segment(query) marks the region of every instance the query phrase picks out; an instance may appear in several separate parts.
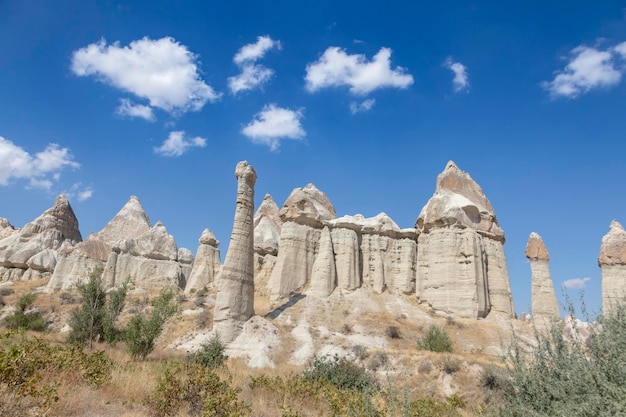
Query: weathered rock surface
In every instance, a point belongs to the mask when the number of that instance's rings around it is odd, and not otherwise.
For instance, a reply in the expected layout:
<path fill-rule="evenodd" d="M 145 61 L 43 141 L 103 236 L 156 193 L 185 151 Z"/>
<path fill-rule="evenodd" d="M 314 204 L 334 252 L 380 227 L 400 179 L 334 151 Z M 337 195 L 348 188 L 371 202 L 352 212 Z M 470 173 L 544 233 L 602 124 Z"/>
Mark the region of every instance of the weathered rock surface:
<path fill-rule="evenodd" d="M 114 244 L 105 265 L 102 277 L 105 288 L 109 288 L 119 286 L 128 278 L 132 279 L 134 285 L 142 287 L 164 288 L 170 286 L 185 288 L 186 278 L 185 272 L 189 273 L 191 268 L 183 268 L 178 261 L 179 251 L 173 236 L 169 234 L 165 226 L 159 221 L 150 229 L 135 239 L 123 239 Z M 189 266 L 189 254 L 183 250 L 184 260 L 183 265 Z"/>
<path fill-rule="evenodd" d="M 105 226 L 101 231 L 91 234 L 82 242 L 73 247 L 65 246 L 59 251 L 61 255 L 52 277 L 47 286 L 47 291 L 53 291 L 71 288 L 75 283 L 84 281 L 90 272 L 100 268 L 103 269 L 111 253 L 113 246 L 119 241 L 126 239 L 134 239 L 149 231 L 151 227 L 150 221 L 141 203 L 137 197 L 131 196 L 129 200 L 122 208 Z"/>
<path fill-rule="evenodd" d="M 626 295 L 626 232 L 621 224 L 615 220 L 612 220 L 609 231 L 602 239 L 598 262 L 602 272 L 602 300 L 604 313 L 608 313 L 611 309 L 612 305 L 618 302 L 624 302 Z"/>
<path fill-rule="evenodd" d="M 537 327 L 544 329 L 548 328 L 554 320 L 558 320 L 560 317 L 558 304 L 549 267 L 549 254 L 541 236 L 534 232 L 529 237 L 525 252 L 525 256 L 529 259 L 532 274 L 531 297 L 531 311 L 532 319 Z"/>
<path fill-rule="evenodd" d="M 214 285 L 215 279 L 221 268 L 221 263 L 219 247 L 219 242 L 215 237 L 211 230 L 207 228 L 203 231 L 199 241 L 199 245 L 196 254 L 195 260 L 193 260 L 193 267 L 186 284 L 185 291 L 188 292 L 192 289 L 198 290 L 206 287 L 210 288 Z"/>
<path fill-rule="evenodd" d="M 280 211 L 270 194 L 266 194 L 262 202 L 258 208 L 254 216 L 254 268 L 255 286 L 257 290 L 262 289 L 269 292 L 268 285 L 272 271 L 276 263 L 282 223 L 280 216 Z"/>
<path fill-rule="evenodd" d="M 417 296 L 421 301 L 429 304 L 432 308 L 456 315 L 477 318 L 484 317 L 491 311 L 497 311 L 513 317 L 514 312 L 507 267 L 503 249 L 504 233 L 498 224 L 493 208 L 479 185 L 467 174 L 450 161 L 443 172 L 438 176 L 435 193 L 421 211 L 415 226 L 420 233 L 417 250 Z"/>
<path fill-rule="evenodd" d="M 77 219 L 69 202 L 65 196 L 61 195 L 56 198 L 53 206 L 31 222 L 25 225 L 20 231 L 7 232 L 13 228 L 7 221 L 2 230 L 9 235 L 0 241 L 0 265 L 3 269 L 0 280 L 25 280 L 47 276 L 51 274 L 57 262 L 57 251 L 65 241 L 69 245 L 74 245 L 82 241 Z"/>
<path fill-rule="evenodd" d="M 237 181 L 237 193 L 235 217 L 230 243 L 223 267 L 217 279 L 217 292 L 213 323 L 214 332 L 226 343 L 230 343 L 241 333 L 244 323 L 254 315 L 254 187 L 257 176 L 255 170 L 245 160 L 237 164 L 235 174 Z"/>
<path fill-rule="evenodd" d="M 303 188 L 295 188 L 285 202 L 280 212 L 280 217 L 283 222 L 281 230 L 277 260 L 272 272 L 269 284 L 271 293 L 270 301 L 275 302 L 303 289 L 310 282 L 313 267 L 319 248 L 319 242 L 324 221 L 336 218 L 334 207 L 326 195 L 311 184 L 309 184 Z"/>
<path fill-rule="evenodd" d="M 8 220 L 8 219 L 0 217 L 0 240 L 2 240 L 18 231 Z"/>

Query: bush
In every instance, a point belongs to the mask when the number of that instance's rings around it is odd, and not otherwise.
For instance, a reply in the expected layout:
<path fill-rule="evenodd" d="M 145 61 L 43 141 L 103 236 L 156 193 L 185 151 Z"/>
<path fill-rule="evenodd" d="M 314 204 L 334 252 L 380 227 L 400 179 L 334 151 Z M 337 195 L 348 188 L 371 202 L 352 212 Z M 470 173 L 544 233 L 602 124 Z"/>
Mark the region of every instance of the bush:
<path fill-rule="evenodd" d="M 209 369 L 215 369 L 223 366 L 228 357 L 225 354 L 225 346 L 217 335 L 215 335 L 205 344 L 201 345 L 201 349 L 195 353 L 191 355 L 192 361 L 201 365 Z"/>
<path fill-rule="evenodd" d="M 340 358 L 336 355 L 333 357 L 316 357 L 313 362 L 304 373 L 305 380 L 316 381 L 324 380 L 341 389 L 346 389 L 360 391 L 369 391 L 377 388 L 375 379 L 362 367 L 344 358 Z"/>
<path fill-rule="evenodd" d="M 461 361 L 455 358 L 445 354 L 441 360 L 441 368 L 444 372 L 448 374 L 452 374 L 460 370 L 461 366 Z"/>
<path fill-rule="evenodd" d="M 181 415 L 180 411 L 185 409 L 186 415 L 193 416 L 231 417 L 248 416 L 251 411 L 249 406 L 237 400 L 240 389 L 233 388 L 228 381 L 222 381 L 218 375 L 202 366 L 195 364 L 188 367 L 167 369 L 162 377 L 158 379 L 156 391 L 148 400 L 148 405 L 155 417 Z"/>
<path fill-rule="evenodd" d="M 16 305 L 16 312 L 12 315 L 5 318 L 4 321 L 8 328 L 15 329 L 20 329 L 38 331 L 46 330 L 47 324 L 39 311 L 26 312 L 34 302 L 36 295 L 32 293 L 21 296 Z"/>
<path fill-rule="evenodd" d="M 401 338 L 401 334 L 400 329 L 396 326 L 388 326 L 385 333 L 386 333 L 386 335 L 392 339 L 399 339 Z"/>
<path fill-rule="evenodd" d="M 506 356 L 504 384 L 494 381 L 501 404 L 497 413 L 502 416 L 542 416 L 546 415 L 589 416 L 610 416 L 626 414 L 626 358 L 623 354 L 626 350 L 626 304 L 621 304 L 613 307 L 611 313 L 598 319 L 598 324 L 592 332 L 588 348 L 577 336 L 567 340 L 563 334 L 563 330 L 556 322 L 548 333 L 536 333 L 532 344 L 527 344 L 518 339 L 513 341 Z"/>
<path fill-rule="evenodd" d="M 430 325 L 427 332 L 426 336 L 418 341 L 418 348 L 424 350 L 428 350 L 434 352 L 452 352 L 452 341 L 446 331 L 440 327 L 436 325 Z"/>
<path fill-rule="evenodd" d="M 140 358 L 144 361 L 148 354 L 154 350 L 156 340 L 163 330 L 163 326 L 168 319 L 175 314 L 177 310 L 177 306 L 174 300 L 174 294 L 170 289 L 162 292 L 157 298 L 152 301 L 152 309 L 147 317 L 140 313 L 131 318 L 125 332 L 125 338 L 128 351 L 133 358 Z"/>

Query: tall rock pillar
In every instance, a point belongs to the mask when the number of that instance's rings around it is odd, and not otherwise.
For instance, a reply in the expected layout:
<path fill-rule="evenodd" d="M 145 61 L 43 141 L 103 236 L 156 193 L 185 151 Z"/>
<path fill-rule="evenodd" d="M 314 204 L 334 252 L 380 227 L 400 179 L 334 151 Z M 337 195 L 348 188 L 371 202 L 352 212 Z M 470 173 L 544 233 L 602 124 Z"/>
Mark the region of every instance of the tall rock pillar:
<path fill-rule="evenodd" d="M 235 173 L 238 183 L 235 218 L 229 246 L 225 261 L 217 281 L 217 294 L 214 315 L 213 328 L 225 344 L 233 341 L 241 331 L 244 322 L 254 315 L 254 254 L 253 250 L 254 230 L 253 218 L 254 214 L 254 187 L 257 176 L 255 170 L 245 160 L 237 164 Z"/>
<path fill-rule="evenodd" d="M 609 232 L 602 238 L 602 242 L 598 260 L 602 273 L 602 294 L 603 310 L 605 314 L 610 312 L 612 305 L 618 302 L 624 302 L 626 295 L 626 232 L 620 223 L 613 219 Z"/>
<path fill-rule="evenodd" d="M 531 307 L 531 316 L 535 325 L 539 328 L 547 328 L 553 320 L 559 319 L 560 314 L 549 267 L 549 254 L 541 236 L 534 232 L 532 232 L 529 237 L 524 255 L 529 258 L 532 276 Z"/>

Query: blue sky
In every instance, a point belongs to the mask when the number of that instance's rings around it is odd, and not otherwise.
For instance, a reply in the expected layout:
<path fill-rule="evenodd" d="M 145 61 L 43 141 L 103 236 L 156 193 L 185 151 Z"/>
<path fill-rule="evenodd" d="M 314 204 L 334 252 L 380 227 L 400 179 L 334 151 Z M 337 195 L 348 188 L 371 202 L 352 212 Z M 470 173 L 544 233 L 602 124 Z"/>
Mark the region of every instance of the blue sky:
<path fill-rule="evenodd" d="M 269 192 L 280 206 L 293 188 L 312 182 L 329 196 L 339 215 L 388 213 L 401 227 L 411 227 L 434 190 L 436 176 L 451 158 L 480 184 L 491 201 L 508 240 L 505 246 L 517 312 L 530 310 L 530 269 L 523 252 L 530 231 L 541 234 L 549 250 L 555 287 L 570 279 L 585 279 L 587 304 L 594 310 L 600 307 L 601 274 L 596 262 L 600 243 L 612 219 L 626 223 L 626 107 L 626 14 L 624 2 L 494 2 L 490 1 L 396 2 L 276 1 L 272 2 L 86 1 L 0 1 L 0 215 L 19 228 L 45 210 L 59 193 L 67 193 L 78 217 L 83 236 L 101 229 L 132 195 L 138 195 L 153 223 L 161 219 L 180 246 L 194 250 L 205 226 L 213 230 L 225 255 L 232 226 L 236 184 L 233 173 L 236 162 L 245 159 L 257 169 L 256 204 Z"/>

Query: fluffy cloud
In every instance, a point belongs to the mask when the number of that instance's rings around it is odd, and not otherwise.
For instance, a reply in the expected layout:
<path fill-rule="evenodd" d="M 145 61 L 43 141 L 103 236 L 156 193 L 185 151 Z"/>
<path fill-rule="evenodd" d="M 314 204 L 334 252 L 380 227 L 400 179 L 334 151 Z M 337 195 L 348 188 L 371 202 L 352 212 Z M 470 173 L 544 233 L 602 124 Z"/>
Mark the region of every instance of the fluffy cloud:
<path fill-rule="evenodd" d="M 588 278 L 576 278 L 567 280 L 562 283 L 562 287 L 569 289 L 581 289 L 585 288 L 587 282 L 591 280 L 591 278 L 586 277 Z"/>
<path fill-rule="evenodd" d="M 585 46 L 578 46 L 571 51 L 569 61 L 563 70 L 557 72 L 553 81 L 541 83 L 542 87 L 548 91 L 553 98 L 561 97 L 574 98 L 593 89 L 602 87 L 607 88 L 620 83 L 623 69 L 615 69 L 616 59 L 620 54 L 622 58 L 626 58 L 626 41 L 615 47 L 603 50 Z"/>
<path fill-rule="evenodd" d="M 399 88 L 406 88 L 414 83 L 412 75 L 406 73 L 404 68 L 398 67 L 392 70 L 390 62 L 391 48 L 381 48 L 371 61 L 367 61 L 366 56 L 358 54 L 349 55 L 342 49 L 338 47 L 329 47 L 323 54 L 318 61 L 307 65 L 305 78 L 307 91 L 312 92 L 329 87 L 335 87 L 348 86 L 351 93 L 362 95 L 367 94 L 377 89 L 386 87 Z"/>
<path fill-rule="evenodd" d="M 168 157 L 177 157 L 183 155 L 190 147 L 206 147 L 206 139 L 200 137 L 196 137 L 188 139 L 185 138 L 185 131 L 172 131 L 160 147 L 155 147 L 153 151 L 157 154 Z"/>
<path fill-rule="evenodd" d="M 150 106 L 135 104 L 131 103 L 129 99 L 120 99 L 120 105 L 116 109 L 116 113 L 121 116 L 128 117 L 137 117 L 142 118 L 148 121 L 156 121 L 152 108 Z"/>
<path fill-rule="evenodd" d="M 273 151 L 277 150 L 281 139 L 291 139 L 295 140 L 302 139 L 306 134 L 301 125 L 300 121 L 303 116 L 303 110 L 294 111 L 287 109 L 278 107 L 274 104 L 268 104 L 260 112 L 256 114 L 251 122 L 242 129 L 242 133 L 254 142 L 268 146 Z"/>
<path fill-rule="evenodd" d="M 451 57 L 448 57 L 444 63 L 444 66 L 449 69 L 454 73 L 453 84 L 453 88 L 455 92 L 459 92 L 468 91 L 470 86 L 466 66 L 459 62 L 454 62 Z"/>
<path fill-rule="evenodd" d="M 185 47 L 170 37 L 153 40 L 146 37 L 131 43 L 127 46 L 121 46 L 118 42 L 108 45 L 104 39 L 73 52 L 71 69 L 77 76 L 94 76 L 100 81 L 149 101 L 150 106 L 159 108 L 170 113 L 181 113 L 200 110 L 209 101 L 216 101 L 221 96 L 200 78 L 197 66 L 197 57 Z"/>
<path fill-rule="evenodd" d="M 37 188 L 50 189 L 55 181 L 59 180 L 61 171 L 66 168 L 77 168 L 81 165 L 74 161 L 73 157 L 67 148 L 62 148 L 56 144 L 49 144 L 43 151 L 32 155 L 12 142 L 0 136 L 0 185 L 7 185 L 11 179 L 27 179 L 31 187 Z"/>
<path fill-rule="evenodd" d="M 375 99 L 367 99 L 360 103 L 354 102 L 350 102 L 350 110 L 352 114 L 355 114 L 369 111 L 374 105 L 376 101 Z"/>
<path fill-rule="evenodd" d="M 92 197 L 94 192 L 93 188 L 89 186 L 85 188 L 80 182 L 72 185 L 69 190 L 66 190 L 62 192 L 68 199 L 72 199 L 75 197 L 80 202 L 84 201 Z"/>
<path fill-rule="evenodd" d="M 268 36 L 259 36 L 256 43 L 243 46 L 233 58 L 234 62 L 240 67 L 241 71 L 239 75 L 228 78 L 228 85 L 232 94 L 236 94 L 242 91 L 251 90 L 260 86 L 268 81 L 274 73 L 274 71 L 262 65 L 254 63 L 259 59 L 263 57 L 268 51 L 274 48 L 280 49 L 281 45 L 279 41 L 274 41 Z"/>
<path fill-rule="evenodd" d="M 253 62 L 261 58 L 270 50 L 274 48 L 280 49 L 281 45 L 279 41 L 272 40 L 269 36 L 259 36 L 256 43 L 244 45 L 236 54 L 233 59 L 236 64 L 241 65 L 247 62 Z"/>

